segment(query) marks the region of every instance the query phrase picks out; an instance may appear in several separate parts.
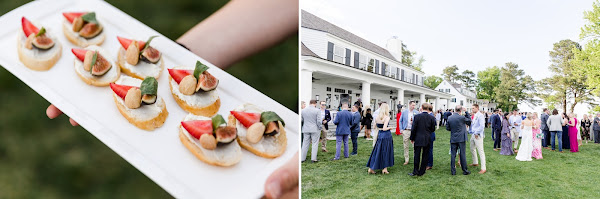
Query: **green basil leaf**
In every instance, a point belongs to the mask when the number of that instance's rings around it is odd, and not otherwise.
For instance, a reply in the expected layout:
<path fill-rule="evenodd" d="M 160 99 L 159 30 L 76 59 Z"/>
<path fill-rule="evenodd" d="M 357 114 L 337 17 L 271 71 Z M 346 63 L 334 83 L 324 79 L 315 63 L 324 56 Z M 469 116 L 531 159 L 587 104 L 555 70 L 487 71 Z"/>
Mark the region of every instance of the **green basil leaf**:
<path fill-rule="evenodd" d="M 158 84 L 157 80 L 153 77 L 146 77 L 141 84 L 141 88 L 140 86 L 142 96 L 147 94 L 150 95 L 157 95 L 157 90 Z"/>
<path fill-rule="evenodd" d="M 193 74 L 197 81 L 199 81 L 199 75 L 203 73 L 205 71 L 209 69 L 209 67 L 203 64 L 199 61 L 197 61 L 196 64 L 194 72 L 194 74 Z"/>
<path fill-rule="evenodd" d="M 95 51 L 93 57 L 92 56 L 92 61 L 90 67 L 90 73 L 92 73 L 93 69 L 94 66 L 97 60 L 98 52 L 99 51 Z"/>
<path fill-rule="evenodd" d="M 46 33 L 46 30 L 43 26 L 41 29 L 35 36 L 36 37 L 43 35 Z"/>
<path fill-rule="evenodd" d="M 143 51 L 147 49 L 150 45 L 150 43 L 155 37 L 159 37 L 157 36 L 151 36 L 145 43 L 144 47 L 143 48 L 140 52 L 140 56 L 141 55 Z"/>
<path fill-rule="evenodd" d="M 84 21 L 91 23 L 98 24 L 98 21 L 97 21 L 95 12 L 90 12 L 88 13 L 87 13 L 81 16 Z"/>
<path fill-rule="evenodd" d="M 223 124 L 227 124 L 223 117 L 219 114 L 218 114 L 213 117 L 212 116 L 212 121 L 213 131 L 217 129 L 217 128 Z"/>
<path fill-rule="evenodd" d="M 285 126 L 285 122 L 274 112 L 270 111 L 264 111 L 266 112 L 262 112 L 261 115 L 260 121 L 266 126 L 268 126 L 268 123 L 275 121 L 281 121 L 282 125 Z"/>

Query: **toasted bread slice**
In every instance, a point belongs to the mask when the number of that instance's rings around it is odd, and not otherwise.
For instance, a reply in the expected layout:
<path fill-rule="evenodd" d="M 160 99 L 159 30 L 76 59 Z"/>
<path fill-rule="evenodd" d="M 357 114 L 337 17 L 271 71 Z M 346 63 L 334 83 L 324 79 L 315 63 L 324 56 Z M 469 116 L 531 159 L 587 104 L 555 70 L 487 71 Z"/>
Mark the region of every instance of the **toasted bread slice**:
<path fill-rule="evenodd" d="M 81 37 L 78 33 L 73 31 L 72 28 L 72 24 L 68 21 L 65 19 L 63 22 L 63 32 L 66 38 L 73 44 L 80 47 L 87 47 L 93 45 L 101 45 L 104 41 L 106 36 L 103 29 L 100 34 L 95 37 L 88 39 Z"/>
<path fill-rule="evenodd" d="M 235 141 L 225 144 L 219 144 L 216 149 L 211 150 L 203 148 L 198 139 L 192 137 L 180 124 L 179 129 L 179 136 L 180 140 L 187 149 L 191 152 L 199 159 L 209 164 L 217 166 L 231 166 L 237 164 L 241 160 L 242 154 L 240 145 Z M 210 120 L 210 118 L 201 116 L 197 116 L 189 113 L 183 121 L 203 119 Z"/>
<path fill-rule="evenodd" d="M 120 67 L 116 66 L 114 62 L 110 57 L 108 53 L 102 48 L 95 45 L 91 45 L 84 49 L 89 50 L 97 50 L 99 54 L 100 54 L 108 61 L 112 64 L 111 69 L 105 74 L 101 76 L 97 76 L 91 75 L 89 71 L 84 70 L 83 66 L 83 62 L 76 58 L 74 58 L 74 67 L 77 74 L 82 80 L 88 84 L 96 86 L 108 86 L 109 84 L 118 80 L 120 76 Z"/>
<path fill-rule="evenodd" d="M 135 78 L 142 79 L 142 80 L 150 76 L 158 79 L 160 75 L 164 69 L 164 62 L 162 58 L 155 64 L 145 62 L 140 60 L 138 64 L 134 66 L 127 64 L 125 56 L 126 51 L 123 47 L 119 47 L 119 50 L 117 56 L 117 63 L 121 69 L 123 73 Z"/>
<path fill-rule="evenodd" d="M 281 122 L 278 122 L 280 131 L 279 133 L 273 136 L 264 136 L 258 143 L 254 144 L 249 143 L 246 139 L 247 128 L 238 121 L 233 115 L 229 115 L 228 120 L 228 124 L 236 126 L 238 135 L 237 140 L 241 147 L 259 156 L 267 158 L 274 158 L 278 157 L 284 153 L 286 149 L 287 145 L 287 141 L 286 132 L 284 127 Z M 239 111 L 260 113 L 264 111 L 253 104 L 244 104 L 233 110 L 235 111 Z"/>
<path fill-rule="evenodd" d="M 47 50 L 41 50 L 36 48 L 30 49 L 25 48 L 25 42 L 27 39 L 21 31 L 19 31 L 17 41 L 17 47 L 19 59 L 25 66 L 33 70 L 40 71 L 44 71 L 48 70 L 53 67 L 60 58 L 62 54 L 62 46 L 60 42 L 54 37 L 49 36 L 55 42 L 55 46 Z"/>
<path fill-rule="evenodd" d="M 218 88 L 214 90 L 206 92 L 197 92 L 192 95 L 186 95 L 182 94 L 179 90 L 179 86 L 175 80 L 169 75 L 169 83 L 172 94 L 178 104 L 182 108 L 186 111 L 194 114 L 208 117 L 212 116 L 218 112 L 221 103 L 217 91 Z M 183 67 L 174 67 L 177 69 L 183 69 Z"/>
<path fill-rule="evenodd" d="M 164 100 L 159 96 L 154 104 L 148 105 L 143 105 L 138 108 L 134 109 L 130 109 L 125 106 L 125 101 L 113 92 L 113 97 L 116 105 L 120 113 L 132 124 L 137 127 L 141 129 L 150 131 L 162 126 L 167 118 L 168 114 Z M 137 86 L 139 87 L 142 81 L 141 80 L 125 76 L 123 76 L 115 83 L 117 84 L 133 86 Z"/>

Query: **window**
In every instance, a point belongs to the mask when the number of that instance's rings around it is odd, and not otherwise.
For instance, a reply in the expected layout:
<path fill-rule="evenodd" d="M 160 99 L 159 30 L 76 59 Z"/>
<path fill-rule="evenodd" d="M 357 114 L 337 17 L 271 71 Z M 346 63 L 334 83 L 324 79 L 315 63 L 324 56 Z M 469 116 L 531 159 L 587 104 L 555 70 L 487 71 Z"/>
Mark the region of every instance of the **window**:
<path fill-rule="evenodd" d="M 451 101 L 452 102 L 456 102 L 456 98 L 452 98 Z"/>
<path fill-rule="evenodd" d="M 340 63 L 344 63 L 345 55 L 345 49 L 342 47 L 338 45 L 334 45 L 334 50 L 333 61 Z"/>
<path fill-rule="evenodd" d="M 450 93 L 450 89 L 446 89 L 446 92 L 449 93 Z"/>
<path fill-rule="evenodd" d="M 463 102 L 463 100 L 460 100 L 460 104 L 461 106 L 464 105 Z"/>
<path fill-rule="evenodd" d="M 331 91 L 331 87 L 326 87 L 326 91 Z"/>
<path fill-rule="evenodd" d="M 335 87 L 334 92 L 339 93 L 345 93 L 345 89 L 342 89 L 336 88 Z"/>
<path fill-rule="evenodd" d="M 367 70 L 366 69 L 367 64 L 367 60 L 368 60 L 366 55 L 360 54 L 359 57 L 359 69 Z"/>
<path fill-rule="evenodd" d="M 352 94 L 352 90 L 348 90 L 348 94 Z"/>
<path fill-rule="evenodd" d="M 395 80 L 396 76 L 396 69 L 397 71 L 396 67 L 390 66 L 390 77 L 394 78 Z"/>
<path fill-rule="evenodd" d="M 370 72 L 374 72 L 375 68 L 375 60 L 371 58 L 372 59 L 369 59 L 368 63 L 367 68 L 366 70 Z"/>

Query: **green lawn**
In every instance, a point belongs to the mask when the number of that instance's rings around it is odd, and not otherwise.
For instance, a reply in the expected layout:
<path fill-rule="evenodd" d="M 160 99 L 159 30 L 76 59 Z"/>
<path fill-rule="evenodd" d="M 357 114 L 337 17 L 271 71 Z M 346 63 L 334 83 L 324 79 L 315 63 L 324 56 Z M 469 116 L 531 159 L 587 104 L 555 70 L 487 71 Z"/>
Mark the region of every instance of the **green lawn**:
<path fill-rule="evenodd" d="M 358 155 L 338 161 L 329 161 L 335 156 L 335 141 L 329 141 L 327 147 L 330 152 L 326 153 L 319 151 L 318 158 L 319 162 L 314 164 L 309 161 L 302 163 L 302 197 L 307 198 L 460 198 L 594 198 L 600 196 L 600 145 L 589 143 L 580 147 L 580 153 L 574 153 L 566 152 L 562 154 L 543 149 L 544 159 L 527 162 L 522 162 L 515 160 L 515 156 L 504 156 L 492 150 L 493 142 L 490 135 L 490 129 L 486 129 L 485 147 L 487 170 L 486 174 L 478 174 L 479 167 L 468 167 L 472 174 L 464 177 L 458 167 L 456 176 L 450 175 L 449 132 L 441 128 L 436 133 L 437 139 L 434 143 L 434 168 L 421 177 L 413 177 L 406 175 L 413 170 L 413 151 L 409 152 L 411 159 L 409 165 L 403 166 L 403 159 L 402 136 L 394 136 L 395 165 L 389 169 L 390 175 L 383 175 L 379 169 L 375 175 L 368 175 L 366 166 L 372 147 L 372 142 L 359 138 Z M 471 163 L 471 154 L 468 148 L 467 157 L 467 163 Z"/>

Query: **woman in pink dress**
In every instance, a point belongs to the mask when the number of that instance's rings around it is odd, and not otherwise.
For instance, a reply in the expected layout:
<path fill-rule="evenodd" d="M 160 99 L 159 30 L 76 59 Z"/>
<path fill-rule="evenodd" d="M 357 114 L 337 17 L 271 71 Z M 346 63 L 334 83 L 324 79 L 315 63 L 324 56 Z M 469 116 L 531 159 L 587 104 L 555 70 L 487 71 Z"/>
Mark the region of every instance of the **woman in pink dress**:
<path fill-rule="evenodd" d="M 540 129 L 541 122 L 539 118 L 538 120 L 538 115 L 537 113 L 533 113 L 533 118 L 534 124 L 532 130 L 533 142 L 533 146 L 532 157 L 538 159 L 543 159 L 542 155 L 541 144 L 541 139 L 543 136 L 543 134 Z"/>
<path fill-rule="evenodd" d="M 577 135 L 578 131 L 577 126 L 577 120 L 574 116 L 573 113 L 570 113 L 569 116 L 570 120 L 568 121 L 569 135 L 570 151 L 573 152 L 579 152 L 578 147 Z"/>

